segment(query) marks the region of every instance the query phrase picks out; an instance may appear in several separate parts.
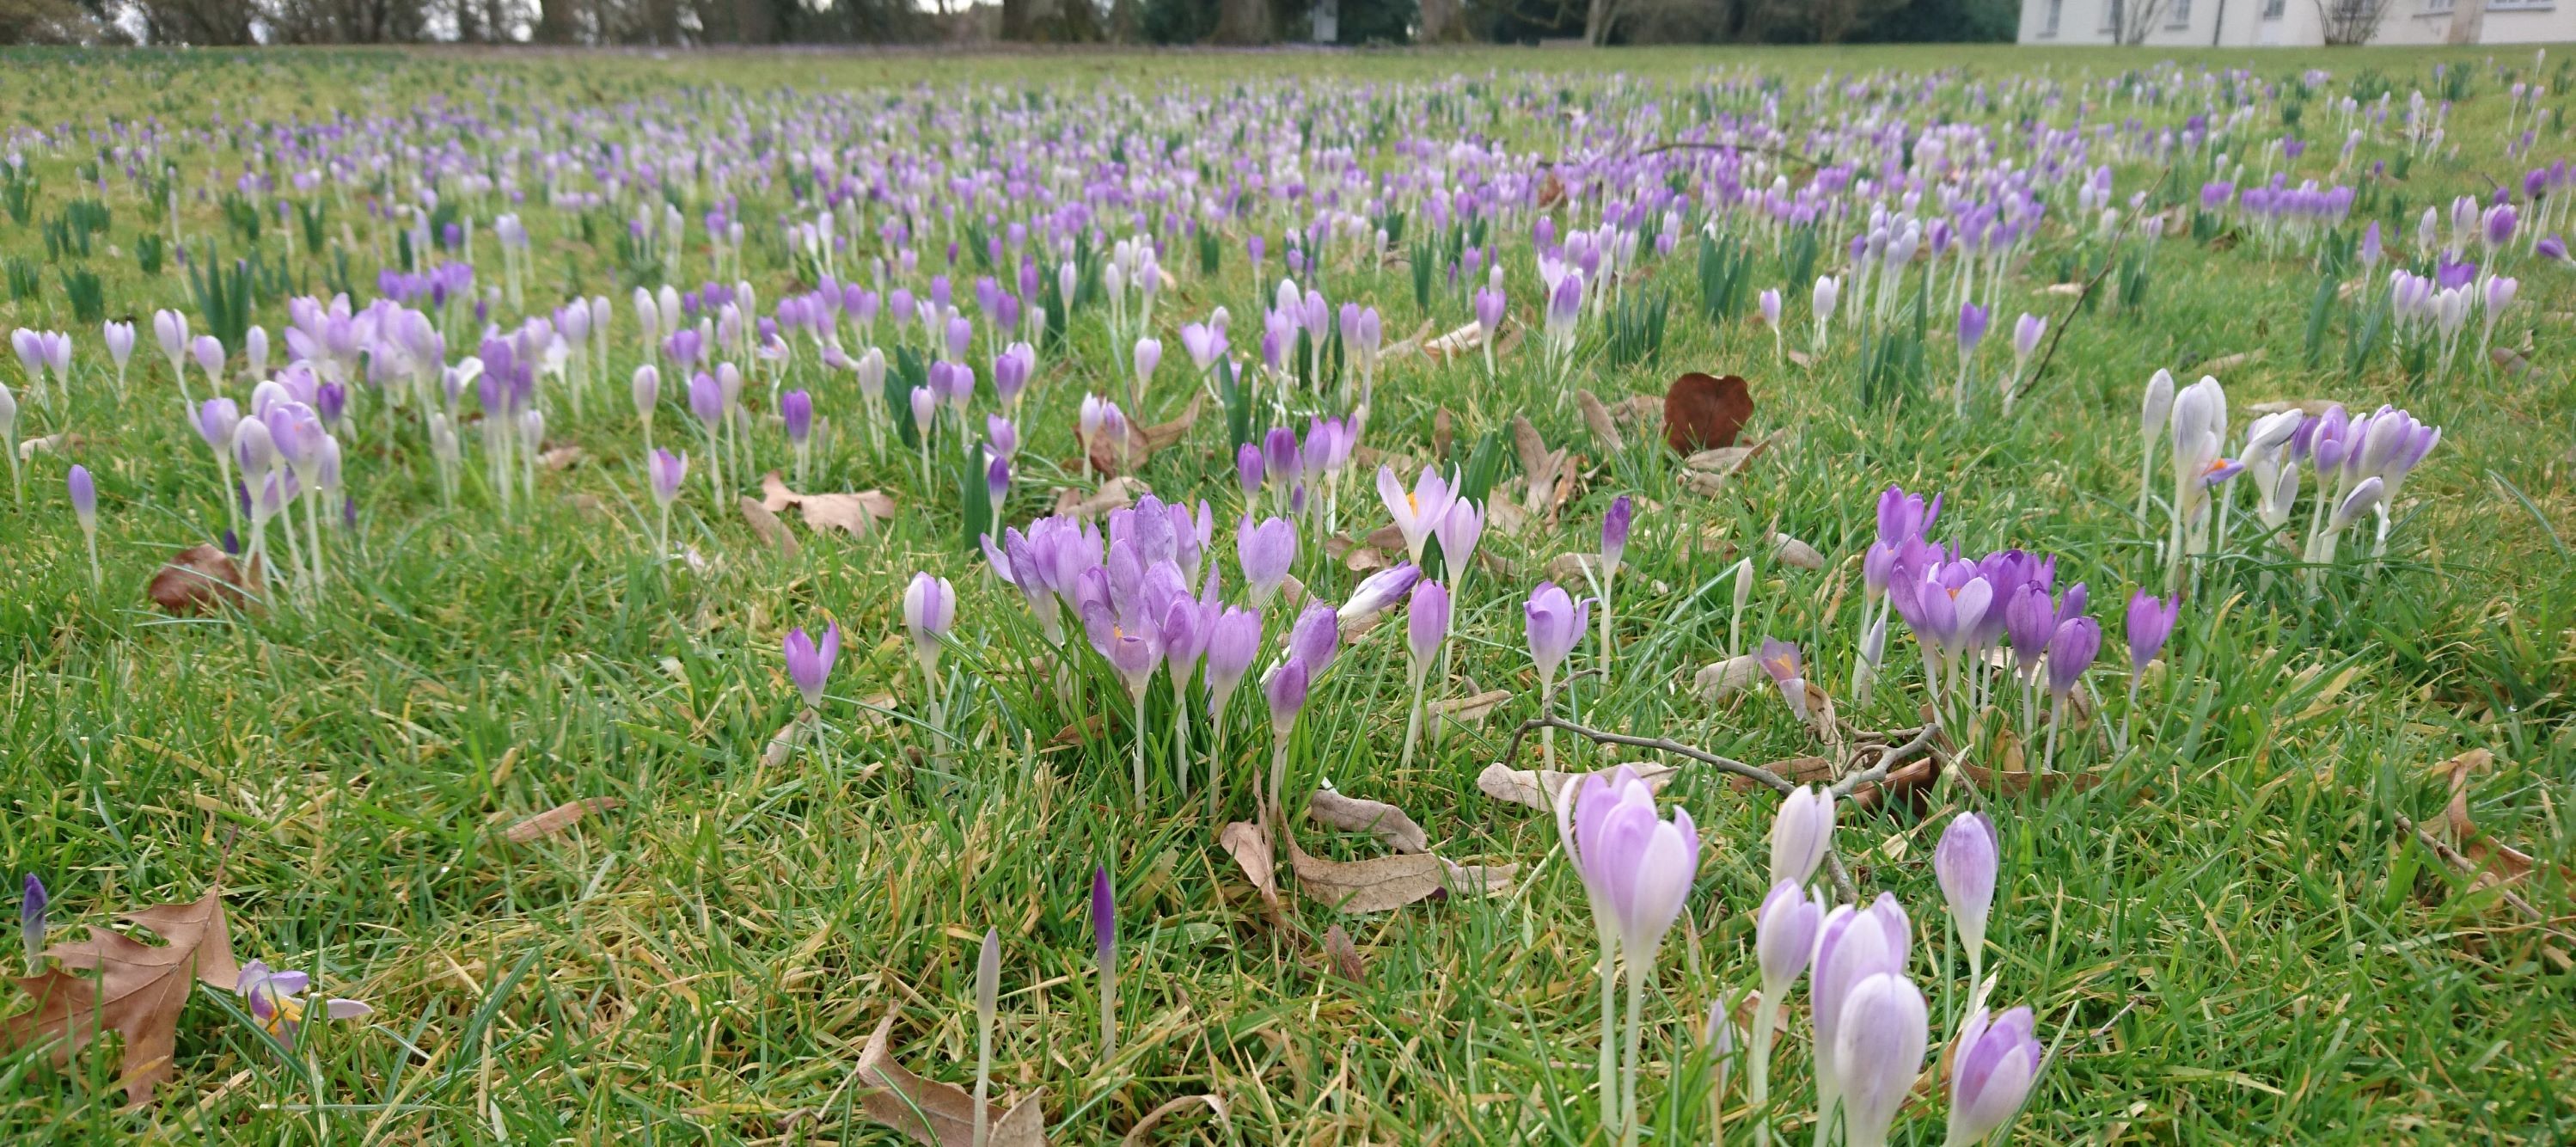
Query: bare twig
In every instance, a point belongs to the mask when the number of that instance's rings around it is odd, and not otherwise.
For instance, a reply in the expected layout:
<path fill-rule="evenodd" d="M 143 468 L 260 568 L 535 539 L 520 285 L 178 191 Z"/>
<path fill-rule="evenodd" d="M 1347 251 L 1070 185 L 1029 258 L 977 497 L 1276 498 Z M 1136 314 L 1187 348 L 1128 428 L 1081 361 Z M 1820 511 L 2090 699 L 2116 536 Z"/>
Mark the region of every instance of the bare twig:
<path fill-rule="evenodd" d="M 2420 843 L 2455 870 L 2474 876 L 2482 867 L 2479 863 L 2448 845 L 2402 814 L 2397 814 L 2394 821 L 2401 830 L 2411 832 Z M 2542 931 L 2575 943 L 2576 938 L 2554 927 L 2552 918 L 2510 890 L 2499 887 L 2498 891 L 2505 902 L 2538 924 Z"/>
<path fill-rule="evenodd" d="M 2054 324 L 2041 357 L 2024 392 L 2034 392 L 2044 379 L 2055 350 L 2067 329 L 2116 263 L 2115 255 L 2120 244 L 2127 236 L 2136 214 L 2122 218 L 2120 228 L 2115 232 L 2103 265 L 2087 281 L 2064 315 Z M 2169 166 L 2147 194 L 2150 201 L 2171 177 L 2174 169 Z"/>

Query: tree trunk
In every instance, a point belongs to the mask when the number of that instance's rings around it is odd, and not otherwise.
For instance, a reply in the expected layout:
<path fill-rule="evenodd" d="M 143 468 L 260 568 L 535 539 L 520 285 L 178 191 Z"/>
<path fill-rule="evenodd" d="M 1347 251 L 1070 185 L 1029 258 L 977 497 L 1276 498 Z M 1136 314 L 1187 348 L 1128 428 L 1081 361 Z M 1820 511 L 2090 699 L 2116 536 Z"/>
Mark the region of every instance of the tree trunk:
<path fill-rule="evenodd" d="M 1468 38 L 1463 12 L 1458 0 L 1419 0 L 1419 43 L 1448 43 Z"/>
<path fill-rule="evenodd" d="M 1272 38 L 1272 20 L 1268 0 L 1219 0 L 1219 18 L 1213 37 L 1216 43 L 1231 45 L 1253 45 L 1269 43 Z"/>
<path fill-rule="evenodd" d="M 1586 32 L 1586 43 L 1596 47 L 1605 46 L 1618 16 L 1619 0 L 1590 0 L 1587 13 Z"/>
<path fill-rule="evenodd" d="M 576 40 L 576 27 L 572 7 L 574 0 L 539 0 L 539 17 L 534 37 L 539 42 L 549 44 L 568 44 Z"/>

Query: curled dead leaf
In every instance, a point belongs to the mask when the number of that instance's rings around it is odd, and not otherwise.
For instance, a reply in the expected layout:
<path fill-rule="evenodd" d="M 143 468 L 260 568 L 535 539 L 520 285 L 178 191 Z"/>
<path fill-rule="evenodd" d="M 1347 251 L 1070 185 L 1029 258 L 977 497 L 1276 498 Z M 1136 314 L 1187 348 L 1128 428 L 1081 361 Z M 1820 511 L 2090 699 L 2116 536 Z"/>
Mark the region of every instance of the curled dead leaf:
<path fill-rule="evenodd" d="M 511 843 L 524 844 L 556 835 L 587 816 L 611 811 L 624 806 L 624 800 L 614 797 L 594 797 L 568 802 L 518 821 L 507 828 L 503 835 Z"/>
<path fill-rule="evenodd" d="M 560 445 L 540 453 L 537 460 L 545 469 L 557 471 L 565 469 L 584 461 L 587 457 L 586 451 L 576 445 Z"/>
<path fill-rule="evenodd" d="M 1518 866 L 1509 864 L 1493 866 L 1460 865 L 1429 853 L 1384 856 L 1348 862 L 1316 857 L 1303 851 L 1291 832 L 1287 840 L 1292 870 L 1298 878 L 1300 891 L 1347 914 L 1366 914 L 1387 911 L 1453 890 L 1467 895 L 1490 895 L 1508 891 Z"/>
<path fill-rule="evenodd" d="M 739 496 L 738 502 L 739 509 L 758 537 L 765 543 L 773 547 L 784 557 L 792 559 L 799 553 L 799 545 L 781 519 L 761 501 L 747 496 Z"/>
<path fill-rule="evenodd" d="M 1058 490 L 1054 510 L 1056 514 L 1082 520 L 1092 519 L 1132 506 L 1138 496 L 1151 492 L 1150 487 L 1134 477 L 1122 476 L 1107 479 L 1094 491 L 1087 493 L 1079 489 L 1069 487 Z"/>
<path fill-rule="evenodd" d="M 1133 1147 L 1144 1142 L 1146 1133 L 1167 1118 L 1203 1103 L 1211 1110 L 1220 1125 L 1230 1125 L 1229 1109 L 1221 1097 L 1213 1094 L 1196 1094 L 1177 1097 L 1158 1106 L 1137 1121 L 1122 1140 L 1123 1147 Z"/>
<path fill-rule="evenodd" d="M 2464 752 L 2438 765 L 2436 770 L 2449 773 L 2450 799 L 2445 809 L 2445 820 L 2459 851 L 2481 869 L 2480 883 L 2511 884 L 2529 876 L 2537 863 L 2531 855 L 2493 840 L 2480 831 L 2470 815 L 2468 800 L 2470 773 L 2491 766 L 2495 755 L 2482 747 Z"/>
<path fill-rule="evenodd" d="M 1483 329 L 1479 323 L 1471 322 L 1447 332 L 1423 345 L 1423 351 L 1433 362 L 1446 363 L 1479 350 L 1483 344 Z"/>
<path fill-rule="evenodd" d="M 1626 449 L 1625 442 L 1608 409 L 1598 396 L 1587 390 L 1578 389 L 1575 395 L 1576 403 L 1589 432 L 1601 442 L 1604 450 L 1610 453 L 1621 453 Z"/>
<path fill-rule="evenodd" d="M 1723 700 L 1765 679 L 1766 675 L 1760 664 L 1758 655 L 1747 653 L 1705 666 L 1694 675 L 1694 688 L 1705 701 L 1713 703 Z"/>
<path fill-rule="evenodd" d="M 956 1085 L 922 1078 L 894 1062 L 888 1041 L 895 1016 L 889 1013 L 869 1038 L 857 1065 L 860 1104 L 871 1120 L 893 1128 L 927 1147 L 973 1147 L 976 1143 L 974 1097 Z M 985 1104 L 988 1133 L 983 1147 L 1041 1147 L 1046 1141 L 1039 1095 L 1033 1093 L 1006 1109 L 998 1104 Z"/>
<path fill-rule="evenodd" d="M 182 549 L 154 575 L 147 588 L 147 595 L 156 606 L 173 615 L 186 616 L 212 612 L 221 606 L 243 607 L 252 603 L 259 588 L 259 563 L 253 562 L 247 573 L 219 548 L 204 543 Z"/>
<path fill-rule="evenodd" d="M 792 757 L 796 745 L 801 738 L 805 727 L 816 719 L 814 710 L 806 709 L 776 732 L 769 740 L 761 756 L 762 765 L 772 768 L 783 767 Z"/>
<path fill-rule="evenodd" d="M 1835 777 L 1835 769 L 1832 761 L 1826 757 L 1810 755 L 1772 762 L 1763 766 L 1770 772 L 1797 785 L 1824 783 L 1829 785 Z M 1760 783 L 1749 777 L 1731 776 L 1728 781 L 1729 788 L 1738 792 L 1749 792 L 1761 787 Z"/>
<path fill-rule="evenodd" d="M 1498 707 L 1514 695 L 1511 691 L 1496 689 L 1461 698 L 1453 698 L 1431 703 L 1425 707 L 1436 721 L 1472 725 L 1478 725 Z"/>
<path fill-rule="evenodd" d="M 1826 563 L 1824 556 L 1808 543 L 1782 533 L 1774 533 L 1771 538 L 1774 548 L 1773 556 L 1779 562 L 1796 568 L 1814 571 L 1822 570 Z"/>
<path fill-rule="evenodd" d="M 1346 831 L 1372 834 L 1399 853 L 1421 853 L 1429 851 L 1427 833 L 1401 809 L 1385 802 L 1348 796 L 1332 789 L 1318 789 L 1307 804 L 1307 817 L 1327 826 Z"/>
<path fill-rule="evenodd" d="M 1279 901 L 1274 865 L 1274 848 L 1270 832 L 1265 823 L 1257 821 L 1228 822 L 1219 832 L 1217 841 L 1235 861 L 1275 914 Z"/>
<path fill-rule="evenodd" d="M 1329 927 L 1324 940 L 1324 948 L 1333 971 L 1344 979 L 1356 984 L 1365 983 L 1365 967 L 1360 955 L 1347 931 L 1338 923 Z"/>
<path fill-rule="evenodd" d="M 804 494 L 789 489 L 776 470 L 763 475 L 763 507 L 774 515 L 790 507 L 798 508 L 808 527 L 818 530 L 838 529 L 854 537 L 864 537 L 870 532 L 875 521 L 892 519 L 896 511 L 896 503 L 890 495 L 874 490 L 846 493 Z"/>
<path fill-rule="evenodd" d="M 2213 375 L 2232 368 L 2259 362 L 2263 360 L 2267 352 L 2266 348 L 2259 348 L 2254 350 L 2226 355 L 2211 359 L 2201 364 L 2200 369 L 2203 373 Z"/>

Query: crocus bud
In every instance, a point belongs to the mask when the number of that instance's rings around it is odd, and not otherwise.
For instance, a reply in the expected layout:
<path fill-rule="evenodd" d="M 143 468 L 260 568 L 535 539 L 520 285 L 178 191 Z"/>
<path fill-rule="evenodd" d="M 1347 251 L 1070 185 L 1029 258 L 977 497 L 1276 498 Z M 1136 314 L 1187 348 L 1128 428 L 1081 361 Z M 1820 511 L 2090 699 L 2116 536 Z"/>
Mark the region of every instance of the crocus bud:
<path fill-rule="evenodd" d="M 1239 485 L 1247 498 L 1257 493 L 1262 484 L 1264 468 L 1261 447 L 1247 442 L 1238 448 L 1236 462 Z"/>
<path fill-rule="evenodd" d="M 1808 968 L 1825 907 L 1821 899 L 1802 889 L 1795 880 L 1778 880 L 1758 909 L 1756 924 L 1756 954 L 1763 982 L 1764 999 L 1777 1004 L 1784 1001 L 1786 989 Z"/>
<path fill-rule="evenodd" d="M 1447 589 L 1438 582 L 1423 579 L 1413 587 L 1408 607 L 1408 644 L 1414 672 L 1417 676 L 1427 672 L 1448 632 L 1451 613 L 1451 600 Z"/>
<path fill-rule="evenodd" d="M 1134 347 L 1132 361 L 1139 388 L 1148 387 L 1162 355 L 1162 347 L 1160 341 L 1149 337 L 1138 339 Z"/>
<path fill-rule="evenodd" d="M 926 435 L 936 409 L 937 396 L 929 387 L 912 387 L 908 397 L 909 407 L 915 426 Z"/>
<path fill-rule="evenodd" d="M 109 321 L 103 325 L 103 341 L 115 366 L 120 373 L 126 369 L 136 342 L 136 328 L 132 323 Z"/>
<path fill-rule="evenodd" d="M 1982 813 L 1968 812 L 1956 817 L 1943 833 L 1933 859 L 1936 877 L 1965 944 L 1972 952 L 1982 947 L 1997 881 L 2000 848 L 1992 821 Z"/>
<path fill-rule="evenodd" d="M 2156 655 L 2169 638 L 2177 621 L 2181 602 L 2179 595 L 2164 600 L 2141 591 L 2135 593 L 2126 608 L 2125 631 L 2133 671 L 2141 671 Z"/>
<path fill-rule="evenodd" d="M 1958 321 L 1957 331 L 1961 354 L 1972 353 L 1984 336 L 1989 327 L 1991 314 L 1990 309 L 1970 303 L 1963 303 Z"/>
<path fill-rule="evenodd" d="M 2170 372 L 2160 368 L 2154 373 L 2146 387 L 2141 406 L 2140 425 L 2142 439 L 2150 443 L 2165 430 L 2174 403 L 2175 381 Z"/>
<path fill-rule="evenodd" d="M 1270 710 L 1274 736 L 1284 738 L 1293 730 L 1295 720 L 1306 700 L 1310 682 L 1308 669 L 1300 659 L 1292 658 L 1273 669 L 1262 680 L 1262 688 Z"/>
<path fill-rule="evenodd" d="M 1623 494 L 1616 498 L 1603 520 L 1601 558 L 1605 578 L 1616 575 L 1632 528 L 1633 510 L 1630 496 Z"/>
<path fill-rule="evenodd" d="M 1336 613 L 1337 622 L 1344 625 L 1353 624 L 1373 616 L 1390 607 L 1412 589 L 1421 577 L 1421 570 L 1408 562 L 1372 574 L 1357 586 Z"/>
<path fill-rule="evenodd" d="M 2013 349 L 2017 363 L 2025 363 L 2037 349 L 2046 329 L 2046 318 L 2024 312 L 2017 320 L 2014 333 Z"/>
<path fill-rule="evenodd" d="M 1775 288 L 1762 290 L 1757 297 L 1757 307 L 1762 320 L 1765 324 L 1777 329 L 1781 321 L 1783 301 L 1781 291 Z"/>
<path fill-rule="evenodd" d="M 2048 645 L 2047 669 L 2051 694 L 2062 699 L 2072 692 L 2096 656 L 2100 641 L 2100 626 L 2090 618 L 2078 616 L 2059 624 Z"/>
<path fill-rule="evenodd" d="M 67 490 L 70 502 L 79 523 L 84 531 L 94 533 L 96 529 L 97 497 L 91 473 L 84 465 L 75 464 L 70 467 L 67 477 Z"/>
<path fill-rule="evenodd" d="M 956 605 L 955 591 L 947 579 L 934 577 L 926 572 L 917 572 L 902 596 L 902 617 L 914 648 L 914 654 L 926 673 L 935 673 L 941 647 L 940 641 L 953 627 Z"/>
<path fill-rule="evenodd" d="M 977 966 L 976 1001 L 979 1022 L 988 1028 L 998 1008 L 998 986 L 1000 955 L 1000 943 L 997 930 L 989 928 L 982 942 Z"/>
<path fill-rule="evenodd" d="M 1816 786 L 1806 786 L 1789 793 L 1776 817 L 1770 838 L 1772 878 L 1775 884 L 1784 881 L 1804 886 L 1830 851 L 1835 814 L 1834 800 L 1830 791 Z"/>
<path fill-rule="evenodd" d="M 1557 669 L 1581 638 L 1588 623 L 1588 601 L 1579 603 L 1551 581 L 1543 581 L 1531 594 L 1525 605 L 1526 636 L 1528 648 L 1539 673 L 1543 688 L 1552 682 Z"/>
<path fill-rule="evenodd" d="M 688 464 L 685 454 L 675 455 L 667 449 L 656 449 L 650 461 L 649 472 L 652 494 L 658 504 L 667 508 L 677 497 L 685 481 Z"/>
<path fill-rule="evenodd" d="M 1880 972 L 1855 984 L 1843 1005 L 1834 1055 L 1846 1130 L 1845 1142 L 1855 1147 L 1879 1147 L 1887 1142 L 1887 1133 L 1921 1070 L 1929 1035 L 1927 1005 L 1918 988 L 1900 972 Z"/>
<path fill-rule="evenodd" d="M 1096 866 L 1091 890 L 1090 911 L 1095 943 L 1095 955 L 1101 964 L 1114 963 L 1117 943 L 1117 918 L 1113 890 L 1105 866 Z"/>
<path fill-rule="evenodd" d="M 822 641 L 818 644 L 801 627 L 790 631 L 783 640 L 786 667 L 791 681 L 800 692 L 808 708 L 817 708 L 821 705 L 825 686 L 839 650 L 840 639 L 836 622 L 828 625 Z"/>
<path fill-rule="evenodd" d="M 780 412 L 787 436 L 792 444 L 802 446 L 809 440 L 812 431 L 814 412 L 811 396 L 807 391 L 799 389 L 785 392 L 780 398 Z"/>
<path fill-rule="evenodd" d="M 1961 1024 L 1951 1075 L 1948 1142 L 1981 1143 L 2010 1122 L 2020 1109 L 2036 1079 L 2043 1051 L 2035 1035 L 2034 1016 L 2028 1007 L 2016 1007 L 1990 1023 L 1988 1009 L 1978 1008 Z"/>
<path fill-rule="evenodd" d="M 1327 603 L 1315 600 L 1309 600 L 1291 628 L 1288 645 L 1291 657 L 1303 662 L 1311 678 L 1319 677 L 1327 670 L 1339 648 L 1339 628 L 1337 611 Z"/>
<path fill-rule="evenodd" d="M 24 877 L 21 910 L 22 939 L 29 975 L 40 975 L 43 970 L 43 952 L 47 927 L 48 891 L 38 875 L 30 873 Z"/>
<path fill-rule="evenodd" d="M 1255 527 L 1247 515 L 1238 526 L 1236 549 L 1240 568 L 1246 580 L 1250 599 L 1255 609 L 1264 608 L 1280 586 L 1293 563 L 1297 550 L 1297 534 L 1293 524 L 1284 518 L 1269 518 Z"/>
<path fill-rule="evenodd" d="M 1262 627 L 1261 617 L 1257 611 L 1238 607 L 1225 610 L 1214 623 L 1205 652 L 1205 675 L 1209 696 L 1209 711 L 1212 718 L 1221 715 L 1257 653 Z"/>

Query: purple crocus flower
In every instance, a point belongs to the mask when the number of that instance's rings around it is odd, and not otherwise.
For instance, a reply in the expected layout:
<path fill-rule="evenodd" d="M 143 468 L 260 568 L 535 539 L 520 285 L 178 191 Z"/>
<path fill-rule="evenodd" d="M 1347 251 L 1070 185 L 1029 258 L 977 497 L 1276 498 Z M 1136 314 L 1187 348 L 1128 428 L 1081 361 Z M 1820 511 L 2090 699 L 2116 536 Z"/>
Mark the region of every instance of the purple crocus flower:
<path fill-rule="evenodd" d="M 1543 693 L 1552 683 L 1557 669 L 1581 639 L 1589 619 L 1589 602 L 1575 602 L 1567 592 L 1550 581 L 1543 581 L 1531 594 L 1525 605 L 1526 636 L 1528 647 L 1538 671 Z"/>
<path fill-rule="evenodd" d="M 94 534 L 96 529 L 97 507 L 97 494 L 91 473 L 84 465 L 75 464 L 70 467 L 66 481 L 68 496 L 76 517 L 83 530 Z"/>
<path fill-rule="evenodd" d="M 688 464 L 686 454 L 675 455 L 667 449 L 655 449 L 648 468 L 652 495 L 665 508 L 676 499 L 685 480 Z"/>
<path fill-rule="evenodd" d="M 1448 632 L 1451 618 L 1451 601 L 1447 589 L 1436 581 L 1420 580 L 1412 589 L 1407 612 L 1408 646 L 1414 673 L 1418 676 L 1426 672 Z"/>
<path fill-rule="evenodd" d="M 2090 618 L 2078 616 L 2061 623 L 2050 639 L 2046 664 L 2050 691 L 2063 705 L 2065 697 L 2073 691 L 2099 651 L 2100 626 Z"/>
<path fill-rule="evenodd" d="M 1832 792 L 1818 786 L 1805 786 L 1789 792 L 1777 814 L 1769 837 L 1772 881 L 1806 884 L 1830 850 L 1835 814 Z"/>
<path fill-rule="evenodd" d="M 1208 692 L 1210 717 L 1219 718 L 1257 653 L 1262 629 L 1261 617 L 1257 610 L 1234 607 L 1225 610 L 1214 622 L 1205 649 L 1205 682 Z"/>
<path fill-rule="evenodd" d="M 1791 710 L 1802 723 L 1809 719 L 1807 684 L 1803 677 L 1800 651 L 1795 644 L 1765 637 L 1760 648 L 1758 660 L 1762 668 L 1774 681 Z"/>
<path fill-rule="evenodd" d="M 780 397 L 780 411 L 787 436 L 792 444 L 803 447 L 808 441 L 812 431 L 814 411 L 811 396 L 805 389 L 789 390 Z"/>
<path fill-rule="evenodd" d="M 1842 1008 L 1834 1057 L 1848 1144 L 1884 1144 L 1896 1114 L 1910 1096 L 1928 1047 L 1928 1007 L 1918 988 L 1898 969 L 1869 975 L 1852 987 Z"/>
<path fill-rule="evenodd" d="M 1633 524 L 1633 506 L 1630 496 L 1623 494 L 1616 498 L 1603 520 L 1601 558 L 1605 578 L 1616 576 Z"/>
<path fill-rule="evenodd" d="M 2181 600 L 2179 595 L 2160 599 L 2141 590 L 2135 593 L 2128 603 L 2125 616 L 2125 631 L 2133 672 L 2141 672 L 2167 642 L 2177 622 Z"/>
<path fill-rule="evenodd" d="M 1236 463 L 1239 486 L 1247 499 L 1259 491 L 1263 482 L 1264 466 L 1261 448 L 1257 445 L 1247 442 L 1237 449 Z"/>
<path fill-rule="evenodd" d="M 902 596 L 902 618 L 911 640 L 916 660 L 921 663 L 926 673 L 935 673 L 943 639 L 953 627 L 957 603 L 955 591 L 947 579 L 934 577 L 926 572 L 917 572 Z"/>
<path fill-rule="evenodd" d="M 247 1004 L 252 1017 L 271 1037 L 292 1043 L 308 1009 L 308 1002 L 300 998 L 310 985 L 310 977 L 301 971 L 274 971 L 262 961 L 252 960 L 242 966 L 234 990 Z M 358 1000 L 333 998 L 324 1001 L 323 1014 L 331 1020 L 358 1019 L 373 1013 L 370 1006 Z"/>
<path fill-rule="evenodd" d="M 1246 581 L 1250 598 L 1255 609 L 1266 607 L 1286 576 L 1297 552 L 1296 527 L 1287 519 L 1275 517 L 1264 520 L 1256 527 L 1247 515 L 1238 525 L 1236 546 L 1239 565 Z"/>
<path fill-rule="evenodd" d="M 1797 881 L 1786 879 L 1775 881 L 1756 913 L 1756 956 L 1764 986 L 1762 998 L 1768 1008 L 1776 1008 L 1793 982 L 1807 970 L 1825 908 L 1822 898 L 1803 890 Z"/>
<path fill-rule="evenodd" d="M 1957 334 L 1962 355 L 1972 353 L 1984 336 L 1990 324 L 1991 310 L 1970 302 L 1962 304 L 1957 326 Z"/>
<path fill-rule="evenodd" d="M 2044 1050 L 2036 1038 L 2034 1015 L 2028 1007 L 2017 1007 L 1990 1021 L 1988 1009 L 1978 1007 L 1961 1025 L 1950 1085 L 1949 1143 L 1982 1143 L 2008 1124 L 2019 1111 L 2036 1079 Z"/>
<path fill-rule="evenodd" d="M 1296 718 L 1306 702 L 1310 685 L 1310 674 L 1304 662 L 1293 655 L 1289 660 L 1271 670 L 1262 681 L 1262 687 L 1270 712 L 1274 736 L 1283 740 L 1292 732 Z"/>
<path fill-rule="evenodd" d="M 1326 602 L 1309 600 L 1290 630 L 1288 647 L 1293 658 L 1303 663 L 1312 677 L 1320 677 L 1329 667 L 1339 649 L 1339 627 L 1337 610 Z"/>
<path fill-rule="evenodd" d="M 784 656 L 789 677 L 802 696 L 808 708 L 820 708 L 827 681 L 839 651 L 840 637 L 836 623 L 829 623 L 821 641 L 817 643 L 801 627 L 790 630 L 783 640 Z"/>
<path fill-rule="evenodd" d="M 1956 817 L 1945 830 L 1932 858 L 1936 877 L 1974 966 L 1979 958 L 1991 910 L 1999 869 L 1999 840 L 1992 820 L 1982 813 L 1968 812 Z"/>

